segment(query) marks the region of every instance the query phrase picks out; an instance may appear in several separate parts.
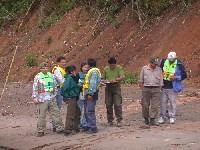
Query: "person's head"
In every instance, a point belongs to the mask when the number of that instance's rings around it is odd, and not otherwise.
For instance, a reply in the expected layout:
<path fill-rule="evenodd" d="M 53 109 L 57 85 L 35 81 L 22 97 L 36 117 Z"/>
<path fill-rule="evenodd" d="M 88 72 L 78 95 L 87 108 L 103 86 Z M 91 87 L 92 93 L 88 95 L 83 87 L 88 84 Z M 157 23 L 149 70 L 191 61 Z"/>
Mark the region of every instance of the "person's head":
<path fill-rule="evenodd" d="M 65 68 L 65 70 L 66 72 L 70 74 L 72 74 L 72 76 L 76 76 L 76 67 L 72 65 L 68 66 Z"/>
<path fill-rule="evenodd" d="M 48 66 L 46 62 L 42 62 L 40 65 L 40 70 L 43 74 L 47 74 L 48 70 Z"/>
<path fill-rule="evenodd" d="M 87 61 L 87 62 L 90 68 L 91 67 L 96 67 L 96 62 L 93 58 L 89 58 Z"/>
<path fill-rule="evenodd" d="M 172 63 L 176 60 L 177 57 L 175 52 L 171 52 L 168 54 L 168 58 L 167 58 L 171 64 Z"/>
<path fill-rule="evenodd" d="M 151 57 L 149 61 L 150 63 L 150 67 L 153 69 L 157 68 L 155 67 L 158 66 L 159 62 L 158 63 L 158 58 L 154 56 L 152 57 Z"/>
<path fill-rule="evenodd" d="M 63 68 L 67 67 L 66 66 L 66 61 L 64 56 L 59 56 L 61 57 L 58 57 L 56 61 L 57 61 L 58 65 Z"/>
<path fill-rule="evenodd" d="M 115 57 L 110 57 L 108 60 L 109 67 L 112 69 L 113 69 L 117 66 L 116 65 L 117 62 Z"/>
<path fill-rule="evenodd" d="M 80 67 L 81 72 L 86 73 L 87 73 L 89 67 L 87 62 L 83 62 L 81 65 L 81 69 Z"/>

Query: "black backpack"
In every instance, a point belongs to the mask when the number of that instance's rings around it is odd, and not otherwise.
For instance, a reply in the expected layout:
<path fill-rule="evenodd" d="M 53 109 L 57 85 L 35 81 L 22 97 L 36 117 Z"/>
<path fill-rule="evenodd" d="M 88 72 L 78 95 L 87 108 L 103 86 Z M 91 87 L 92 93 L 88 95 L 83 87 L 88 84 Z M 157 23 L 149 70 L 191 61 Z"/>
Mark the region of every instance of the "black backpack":
<path fill-rule="evenodd" d="M 187 78 L 187 73 L 184 66 L 180 60 L 178 60 L 178 64 L 177 64 L 179 67 L 181 71 L 181 79 L 183 80 Z M 163 67 L 166 59 L 162 59 L 160 63 L 160 67 L 163 71 Z"/>

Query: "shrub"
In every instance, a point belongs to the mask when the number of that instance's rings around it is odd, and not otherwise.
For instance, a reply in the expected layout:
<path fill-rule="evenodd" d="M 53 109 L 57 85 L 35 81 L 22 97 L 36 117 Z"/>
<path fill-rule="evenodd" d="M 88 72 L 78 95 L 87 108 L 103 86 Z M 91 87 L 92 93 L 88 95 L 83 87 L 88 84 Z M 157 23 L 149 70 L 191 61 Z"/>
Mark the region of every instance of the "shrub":
<path fill-rule="evenodd" d="M 25 62 L 28 67 L 32 67 L 37 65 L 37 55 L 33 54 L 27 54 L 25 57 Z"/>
<path fill-rule="evenodd" d="M 125 78 L 122 82 L 123 86 L 124 85 L 136 84 L 137 83 L 139 78 L 137 74 L 129 73 L 125 73 Z"/>

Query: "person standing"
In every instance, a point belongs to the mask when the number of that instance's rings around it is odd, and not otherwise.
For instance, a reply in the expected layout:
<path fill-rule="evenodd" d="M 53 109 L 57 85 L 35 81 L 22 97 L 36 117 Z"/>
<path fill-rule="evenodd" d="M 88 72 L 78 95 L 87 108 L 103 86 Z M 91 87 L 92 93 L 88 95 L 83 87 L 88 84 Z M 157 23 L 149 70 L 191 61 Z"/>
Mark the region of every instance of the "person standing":
<path fill-rule="evenodd" d="M 121 66 L 116 64 L 117 63 L 116 58 L 112 57 L 111 56 L 108 60 L 108 64 L 110 65 L 105 67 L 102 75 L 103 83 L 107 84 L 106 85 L 105 92 L 105 101 L 107 112 L 107 117 L 108 123 L 111 127 L 113 124 L 113 119 L 114 121 L 113 114 L 113 104 L 114 106 L 115 114 L 117 122 L 117 126 L 119 127 L 123 125 L 122 124 L 121 122 L 123 118 L 122 115 L 122 99 L 121 92 L 120 81 L 124 80 L 125 76 L 124 72 Z"/>
<path fill-rule="evenodd" d="M 80 132 L 79 131 L 78 126 L 80 123 L 80 110 L 78 106 L 77 102 L 80 92 L 80 87 L 81 86 L 77 85 L 76 78 L 76 70 L 75 66 L 71 65 L 71 66 L 66 67 L 66 71 L 67 73 L 65 76 L 66 80 L 65 80 L 61 89 L 61 95 L 65 98 L 67 105 L 68 103 L 67 110 L 64 135 L 66 136 Z"/>
<path fill-rule="evenodd" d="M 175 117 L 176 113 L 176 104 L 178 93 L 179 92 L 183 90 L 182 80 L 184 80 L 187 76 L 183 63 L 179 60 L 177 59 L 176 54 L 175 52 L 170 52 L 167 59 L 162 59 L 160 65 L 161 70 L 162 68 L 163 74 L 163 79 L 164 84 L 163 89 L 161 103 L 160 109 L 161 109 L 160 117 L 158 121 L 160 124 L 165 123 L 166 119 L 167 119 L 166 114 L 168 101 L 168 99 L 170 103 L 170 107 L 168 111 L 170 119 L 170 124 L 174 124 L 176 119 Z"/>
<path fill-rule="evenodd" d="M 157 118 L 158 111 L 160 103 L 161 97 L 161 89 L 163 85 L 163 78 L 161 69 L 158 66 L 158 59 L 155 57 L 151 57 L 149 61 L 149 64 L 143 67 L 140 74 L 140 87 L 142 90 L 142 98 L 141 102 L 142 106 L 142 116 L 144 117 L 144 121 L 146 125 L 152 125 L 150 126 L 159 125 L 155 122 L 155 118 Z"/>
<path fill-rule="evenodd" d="M 79 101 L 78 99 L 77 103 L 80 109 L 81 113 L 80 119 L 80 123 L 79 127 L 82 127 L 84 130 L 87 126 L 87 124 L 85 116 L 85 98 L 83 94 L 82 89 L 79 96 Z M 82 87 L 85 79 L 85 76 L 87 72 L 89 67 L 87 63 L 88 62 L 84 62 L 81 64 L 80 73 L 79 71 L 76 77 L 76 79 L 79 85 Z"/>
<path fill-rule="evenodd" d="M 51 73 L 49 72 L 48 71 L 47 63 L 44 62 L 40 64 L 40 71 L 34 78 L 33 88 L 32 97 L 36 106 L 37 106 L 37 119 L 38 117 L 37 126 L 37 130 L 38 132 L 37 137 L 40 137 L 44 136 L 44 131 L 46 127 L 46 123 L 45 121 L 46 115 L 46 113 L 48 110 L 55 123 L 55 127 L 57 128 L 57 132 L 60 133 L 64 132 L 63 131 L 63 125 L 62 120 L 60 116 L 60 112 L 56 103 L 56 102 L 55 98 L 57 89 L 56 88 L 56 82 Z"/>
<path fill-rule="evenodd" d="M 64 70 L 66 66 L 66 61 L 64 56 L 59 56 L 61 57 L 58 57 L 56 61 L 57 61 L 57 66 L 55 66 L 52 70 L 52 72 L 58 84 L 57 85 L 57 89 L 58 91 L 56 96 L 56 100 L 58 108 L 61 109 L 61 105 L 62 105 L 63 98 L 60 93 L 61 92 L 61 88 L 63 83 L 65 80 L 64 76 L 66 73 L 66 71 Z M 52 118 L 52 124 L 53 132 L 56 132 L 56 129 L 54 124 L 54 120 Z"/>
<path fill-rule="evenodd" d="M 86 75 L 85 76 L 85 80 L 83 86 L 83 92 L 86 99 L 85 100 L 85 115 L 87 124 L 87 128 L 85 128 L 86 133 L 90 134 L 97 133 L 98 131 L 96 124 L 96 117 L 95 110 L 96 102 L 98 99 L 98 91 L 99 93 L 98 87 L 100 83 L 101 79 L 101 75 L 100 71 L 96 66 L 96 62 L 94 59 L 90 58 L 87 60 L 88 66 L 89 64 L 89 69 Z"/>

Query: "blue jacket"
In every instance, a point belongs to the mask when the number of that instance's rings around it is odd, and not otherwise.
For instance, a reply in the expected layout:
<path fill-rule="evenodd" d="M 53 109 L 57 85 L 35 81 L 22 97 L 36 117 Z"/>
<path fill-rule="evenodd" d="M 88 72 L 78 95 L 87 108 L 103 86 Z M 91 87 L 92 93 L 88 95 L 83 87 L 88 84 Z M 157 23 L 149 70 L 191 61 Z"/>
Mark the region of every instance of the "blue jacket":
<path fill-rule="evenodd" d="M 178 60 L 176 68 L 174 75 L 176 76 L 176 80 L 172 81 L 172 85 L 175 92 L 179 92 L 183 90 L 183 87 L 182 80 L 184 80 L 187 76 L 185 69 L 181 61 L 179 60 Z M 163 71 L 163 67 L 166 59 L 162 59 L 164 60 L 161 60 L 160 67 Z"/>

